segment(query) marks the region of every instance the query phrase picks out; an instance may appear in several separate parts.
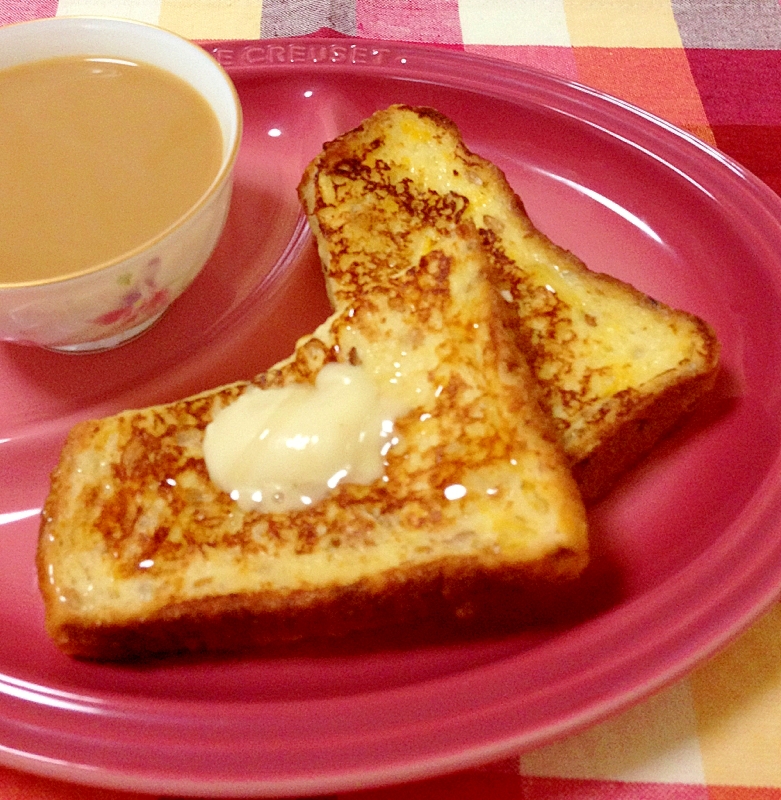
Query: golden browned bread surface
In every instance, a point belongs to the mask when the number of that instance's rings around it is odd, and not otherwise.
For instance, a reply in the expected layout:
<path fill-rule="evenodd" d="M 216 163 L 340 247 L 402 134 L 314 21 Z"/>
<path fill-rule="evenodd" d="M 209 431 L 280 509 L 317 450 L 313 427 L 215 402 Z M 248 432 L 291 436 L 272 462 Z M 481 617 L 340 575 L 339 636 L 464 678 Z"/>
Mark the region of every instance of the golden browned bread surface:
<path fill-rule="evenodd" d="M 413 620 L 427 614 L 469 615 L 476 595 L 504 585 L 530 588 L 579 576 L 589 556 L 583 503 L 547 417 L 540 409 L 536 389 L 513 332 L 515 317 L 487 274 L 492 268 L 471 222 L 434 217 L 417 227 L 414 253 L 402 247 L 390 270 L 367 272 L 360 262 L 334 291 L 334 314 L 311 335 L 299 341 L 292 356 L 253 381 L 217 388 L 186 400 L 77 424 L 65 444 L 44 509 L 38 552 L 38 567 L 48 632 L 63 651 L 82 658 L 115 659 L 184 651 L 225 650 Z M 395 444 L 386 452 L 382 477 L 366 485 L 344 482 L 310 507 L 281 514 L 242 509 L 210 479 L 203 456 L 204 430 L 217 413 L 253 385 L 267 391 L 294 383 L 312 383 L 326 363 L 354 364 L 406 409 L 395 421 Z"/>
<path fill-rule="evenodd" d="M 426 231 L 467 220 L 477 228 L 499 290 L 518 310 L 524 353 L 540 386 L 543 406 L 552 418 L 584 497 L 594 499 L 605 493 L 619 476 L 660 438 L 713 385 L 718 367 L 719 347 L 712 329 L 696 316 L 664 306 L 616 279 L 589 271 L 576 257 L 556 246 L 534 227 L 500 169 L 467 149 L 454 123 L 432 109 L 394 106 L 370 116 L 361 126 L 326 144 L 323 153 L 311 163 L 298 189 L 318 244 L 333 299 L 356 290 L 356 281 L 384 280 L 424 246 Z"/>

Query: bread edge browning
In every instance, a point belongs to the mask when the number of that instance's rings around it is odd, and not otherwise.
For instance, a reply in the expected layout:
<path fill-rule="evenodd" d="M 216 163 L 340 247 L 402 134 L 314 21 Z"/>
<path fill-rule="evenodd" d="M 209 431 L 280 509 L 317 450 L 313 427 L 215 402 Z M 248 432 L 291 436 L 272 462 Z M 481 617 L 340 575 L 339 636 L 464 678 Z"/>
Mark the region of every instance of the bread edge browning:
<path fill-rule="evenodd" d="M 651 454 L 657 444 L 684 427 L 702 399 L 712 392 L 721 373 L 721 346 L 712 325 L 692 313 L 664 305 L 631 286 L 603 273 L 592 273 L 609 282 L 616 282 L 636 293 L 637 301 L 662 307 L 679 318 L 686 318 L 694 324 L 699 334 L 697 366 L 692 363 L 692 370 L 681 374 L 663 373 L 643 386 L 643 391 L 624 390 L 611 397 L 604 407 L 604 413 L 613 417 L 600 442 L 585 453 L 568 452 L 572 472 L 585 503 L 594 504 L 609 494 L 628 472 Z"/>
<path fill-rule="evenodd" d="M 422 627 L 436 635 L 469 633 L 479 624 L 479 632 L 494 629 L 503 631 L 560 621 L 574 609 L 561 602 L 579 586 L 570 576 L 572 565 L 582 561 L 582 554 L 561 551 L 531 565 L 487 569 L 475 559 L 454 557 L 407 569 L 399 568 L 364 579 L 354 585 L 288 592 L 283 599 L 276 593 L 241 594 L 187 601 L 165 607 L 160 614 L 130 622 L 81 625 L 71 622 L 50 625 L 49 633 L 61 652 L 82 660 L 125 661 L 181 654 L 242 654 L 288 643 L 333 640 L 369 634 L 376 637 L 404 628 Z"/>

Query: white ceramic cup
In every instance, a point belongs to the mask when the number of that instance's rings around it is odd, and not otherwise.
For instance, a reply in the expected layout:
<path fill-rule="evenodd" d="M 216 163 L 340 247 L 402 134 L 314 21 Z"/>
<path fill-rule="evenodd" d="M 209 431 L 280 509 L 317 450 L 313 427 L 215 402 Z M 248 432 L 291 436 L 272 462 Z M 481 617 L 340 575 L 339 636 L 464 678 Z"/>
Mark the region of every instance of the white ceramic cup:
<path fill-rule="evenodd" d="M 88 352 L 107 349 L 130 340 L 151 326 L 190 284 L 211 255 L 224 226 L 230 201 L 233 169 L 241 138 L 242 122 L 241 108 L 234 86 L 222 67 L 201 47 L 177 35 L 150 25 L 112 18 L 64 17 L 27 22 L 0 28 L 0 69 L 59 56 L 91 55 L 145 62 L 173 73 L 199 91 L 216 114 L 222 132 L 223 148 L 221 165 L 210 186 L 186 214 L 149 242 L 111 261 L 87 269 L 72 277 L 0 284 L 0 339 L 70 352 Z"/>

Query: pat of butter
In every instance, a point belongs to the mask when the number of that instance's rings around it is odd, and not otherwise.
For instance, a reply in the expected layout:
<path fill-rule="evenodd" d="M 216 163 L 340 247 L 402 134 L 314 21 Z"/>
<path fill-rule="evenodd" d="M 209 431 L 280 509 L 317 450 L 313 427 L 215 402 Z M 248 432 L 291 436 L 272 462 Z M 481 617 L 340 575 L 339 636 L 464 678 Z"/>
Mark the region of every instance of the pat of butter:
<path fill-rule="evenodd" d="M 284 512 L 304 508 L 323 498 L 341 482 L 369 485 L 383 476 L 385 455 L 397 439 L 393 436 L 394 420 L 403 411 L 397 402 L 383 396 L 361 366 L 333 363 L 321 369 L 314 384 L 293 384 L 278 388 L 262 389 L 250 387 L 235 401 L 217 413 L 205 430 L 204 455 L 210 478 L 245 510 L 254 509 L 265 512 Z"/>

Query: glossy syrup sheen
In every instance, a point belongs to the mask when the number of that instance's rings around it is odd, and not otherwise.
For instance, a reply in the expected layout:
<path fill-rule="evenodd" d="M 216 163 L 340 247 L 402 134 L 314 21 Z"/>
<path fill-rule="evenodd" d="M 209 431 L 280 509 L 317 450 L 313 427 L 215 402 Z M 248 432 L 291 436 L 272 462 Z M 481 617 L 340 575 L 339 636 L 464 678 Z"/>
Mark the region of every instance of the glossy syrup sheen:
<path fill-rule="evenodd" d="M 184 215 L 207 189 L 218 172 L 222 154 L 222 138 L 217 117 L 202 96 L 180 78 L 152 65 L 115 59 L 76 56 L 50 59 L 0 70 L 0 283 L 38 281 L 85 270 L 116 258 L 154 238 Z"/>

